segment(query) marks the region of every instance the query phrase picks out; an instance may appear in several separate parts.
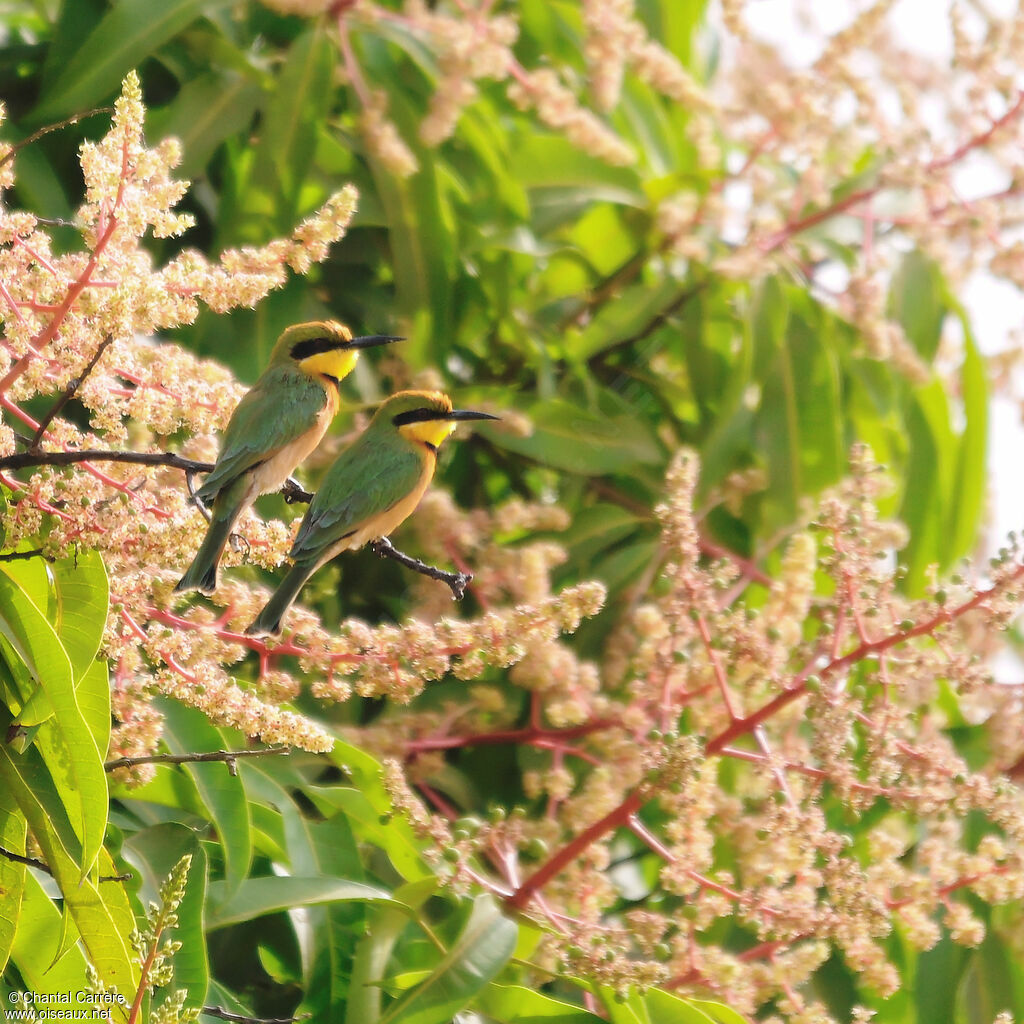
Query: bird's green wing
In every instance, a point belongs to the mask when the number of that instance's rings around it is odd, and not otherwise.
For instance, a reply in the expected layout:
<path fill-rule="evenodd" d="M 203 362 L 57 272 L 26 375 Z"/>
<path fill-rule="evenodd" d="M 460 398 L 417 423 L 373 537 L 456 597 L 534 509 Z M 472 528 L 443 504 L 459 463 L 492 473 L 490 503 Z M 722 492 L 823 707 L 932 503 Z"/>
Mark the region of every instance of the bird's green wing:
<path fill-rule="evenodd" d="M 331 465 L 315 496 L 298 532 L 290 554 L 295 561 L 317 560 L 333 545 L 394 505 L 412 492 L 426 471 L 423 455 L 399 439 L 377 436 L 376 432 L 366 432 Z"/>
<path fill-rule="evenodd" d="M 314 428 L 327 399 L 323 384 L 306 375 L 283 367 L 273 367 L 264 373 L 235 409 L 223 436 L 221 450 L 214 467 L 197 493 L 206 502 L 245 472 L 253 468 Z"/>

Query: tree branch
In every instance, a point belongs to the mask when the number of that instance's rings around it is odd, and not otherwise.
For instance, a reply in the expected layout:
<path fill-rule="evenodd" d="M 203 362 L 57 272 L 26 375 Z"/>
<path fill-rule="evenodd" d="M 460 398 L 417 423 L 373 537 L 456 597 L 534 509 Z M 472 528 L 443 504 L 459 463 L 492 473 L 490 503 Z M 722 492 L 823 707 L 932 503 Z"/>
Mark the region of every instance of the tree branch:
<path fill-rule="evenodd" d="M 237 759 L 288 753 L 291 749 L 286 746 L 231 751 L 223 750 L 208 752 L 196 752 L 184 754 L 156 754 L 133 757 L 125 756 L 104 763 L 104 769 L 109 772 L 122 768 L 129 768 L 145 764 L 168 764 L 177 765 L 189 763 L 226 762 L 230 775 L 237 776 Z"/>
<path fill-rule="evenodd" d="M 53 876 L 53 870 L 43 862 L 35 858 L 23 856 L 0 846 L 0 855 L 10 861 L 31 867 Z M 98 877 L 100 882 L 118 882 L 129 881 L 134 877 L 133 873 L 130 872 L 120 875 Z"/>
<path fill-rule="evenodd" d="M 114 112 L 113 107 L 100 107 L 75 114 L 61 121 L 43 126 L 25 138 L 16 143 L 12 144 L 11 148 L 0 160 L 0 169 L 13 158 L 16 153 L 47 134 L 72 125 L 83 119 L 103 113 L 110 114 Z"/>
<path fill-rule="evenodd" d="M 66 466 L 84 462 L 117 462 L 157 467 L 164 466 L 195 472 L 209 472 L 213 467 L 212 463 L 196 461 L 170 452 L 139 452 L 98 449 L 79 449 L 59 452 L 37 451 L 25 451 L 0 458 L 0 470 L 16 470 L 33 466 Z"/>
<path fill-rule="evenodd" d="M 404 566 L 429 578 L 441 581 L 447 584 L 452 592 L 454 600 L 461 600 L 464 596 L 466 586 L 474 579 L 472 574 L 457 572 L 450 572 L 430 565 L 405 554 L 394 547 L 389 538 L 384 537 L 370 542 L 369 546 L 378 556 L 392 559 Z"/>
<path fill-rule="evenodd" d="M 81 374 L 71 380 L 64 391 L 52 407 L 42 418 L 34 436 L 29 444 L 29 451 L 35 451 L 42 440 L 49 425 L 55 417 L 73 397 L 82 384 L 95 367 L 106 348 L 113 342 L 113 336 L 108 334 L 100 344 Z"/>
<path fill-rule="evenodd" d="M 183 470 L 189 475 L 200 472 L 208 472 L 214 468 L 212 463 L 196 461 L 171 452 L 139 452 L 98 449 L 84 449 L 55 452 L 30 450 L 0 458 L 0 470 L 16 470 L 33 466 L 67 466 L 85 462 L 114 462 L 156 467 L 164 466 Z M 388 538 L 383 538 L 368 545 L 381 557 L 387 557 L 418 573 L 447 584 L 456 600 L 462 600 L 466 588 L 473 578 L 472 574 L 447 571 L 430 565 L 405 554 L 394 547 Z M 289 478 L 279 491 L 288 503 L 309 503 L 314 495 L 303 489 L 293 478 Z"/>
<path fill-rule="evenodd" d="M 44 555 L 43 550 L 39 548 L 23 551 L 7 552 L 0 554 L 0 561 L 8 561 L 25 560 L 37 557 L 42 557 L 48 561 L 53 561 L 51 557 Z"/>

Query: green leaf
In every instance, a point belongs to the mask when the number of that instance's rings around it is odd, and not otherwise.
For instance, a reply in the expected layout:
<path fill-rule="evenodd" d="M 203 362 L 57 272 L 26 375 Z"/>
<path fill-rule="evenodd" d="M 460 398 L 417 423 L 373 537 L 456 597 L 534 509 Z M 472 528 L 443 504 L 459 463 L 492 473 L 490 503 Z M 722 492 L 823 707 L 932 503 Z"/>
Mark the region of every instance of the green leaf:
<path fill-rule="evenodd" d="M 600 1024 L 602 1018 L 580 1007 L 552 998 L 532 989 L 516 985 L 501 985 L 492 982 L 482 992 L 477 1002 L 481 1011 L 498 1022 L 512 1024 Z"/>
<path fill-rule="evenodd" d="M 916 249 L 905 255 L 893 279 L 889 299 L 889 316 L 900 323 L 907 337 L 924 360 L 929 363 L 936 354 L 946 313 L 945 290 L 941 272 L 932 260 Z"/>
<path fill-rule="evenodd" d="M 846 466 L 838 359 L 833 346 L 834 320 L 813 306 L 804 311 L 790 314 L 785 338 L 777 338 L 775 353 L 762 384 L 762 400 L 757 422 L 758 448 L 765 453 L 769 470 L 768 502 L 770 527 L 791 523 L 797 514 L 801 498 L 835 482 L 845 471 Z"/>
<path fill-rule="evenodd" d="M 168 0 L 156 6 L 149 0 L 120 0 L 79 45 L 51 86 L 47 89 L 30 116 L 31 124 L 40 124 L 92 107 L 114 93 L 127 73 L 138 65 L 156 49 L 183 29 L 202 14 L 228 4 L 230 0 Z"/>
<path fill-rule="evenodd" d="M 639 335 L 649 329 L 651 325 L 676 307 L 692 293 L 692 285 L 670 278 L 655 285 L 645 283 L 628 287 L 616 296 L 614 301 L 604 304 L 581 332 L 573 337 L 566 347 L 569 358 L 582 361 Z"/>
<path fill-rule="evenodd" d="M 659 464 L 664 459 L 658 441 L 645 423 L 633 413 L 611 415 L 586 409 L 562 399 L 550 399 L 533 406 L 527 413 L 533 424 L 532 432 L 527 438 L 493 429 L 485 429 L 488 439 L 498 447 L 515 452 L 552 467 L 589 476 L 596 476 L 633 470 L 639 465 Z"/>
<path fill-rule="evenodd" d="M 960 395 L 963 405 L 965 424 L 960 440 L 950 500 L 945 504 L 950 520 L 947 529 L 948 546 L 941 566 L 946 569 L 956 560 L 970 553 L 975 541 L 986 495 L 985 484 L 987 469 L 989 396 L 986 366 L 978 348 L 965 313 L 959 310 L 965 341 L 964 361 L 960 373 Z"/>
<path fill-rule="evenodd" d="M 11 956 L 28 989 L 37 993 L 54 994 L 84 990 L 86 961 L 81 951 L 73 946 L 65 956 L 58 959 L 55 955 L 60 945 L 62 929 L 61 913 L 33 875 L 29 873 L 26 878 L 20 918 Z M 122 994 L 129 998 L 131 993 L 122 990 Z"/>
<path fill-rule="evenodd" d="M 0 857 L 0 975 L 6 965 L 14 944 L 22 910 L 22 900 L 25 884 L 26 866 L 4 857 Z M 26 820 L 12 794 L 6 787 L 0 786 L 0 844 L 5 850 L 23 855 L 26 851 L 27 827 Z"/>
<path fill-rule="evenodd" d="M 46 719 L 35 741 L 52 775 L 61 799 L 67 808 L 69 818 L 81 841 L 80 869 L 83 876 L 92 869 L 102 844 L 108 805 L 107 781 L 99 751 L 78 705 L 72 678 L 71 664 L 54 630 L 18 584 L 4 572 L 0 572 L 0 631 L 22 659 L 45 695 L 52 716 Z M 18 720 L 21 724 L 36 724 Z"/>
<path fill-rule="evenodd" d="M 434 873 L 425 862 L 420 852 L 421 846 L 408 822 L 400 815 L 395 814 L 391 799 L 381 782 L 383 766 L 370 755 L 347 743 L 336 741 L 330 756 L 332 761 L 352 778 L 353 787 L 311 787 L 307 794 L 326 816 L 326 809 L 344 811 L 355 833 L 359 838 L 376 846 L 385 853 L 398 873 L 409 882 L 434 877 Z"/>
<path fill-rule="evenodd" d="M 910 441 L 905 478 L 903 503 L 898 514 L 910 531 L 910 541 L 902 556 L 907 569 L 906 588 L 911 595 L 920 595 L 924 590 L 929 565 L 935 563 L 942 564 L 949 550 L 944 521 L 945 500 L 951 491 L 953 474 L 956 466 L 957 440 L 951 429 L 948 399 L 937 378 L 914 393 L 906 413 L 906 430 Z"/>
<path fill-rule="evenodd" d="M 248 873 L 252 855 L 252 836 L 248 805 L 241 776 L 232 776 L 225 763 L 187 763 L 182 766 L 194 782 L 222 844 L 226 865 L 226 885 L 230 891 L 236 890 Z M 220 731 L 212 725 L 204 714 L 177 701 L 160 701 L 160 709 L 164 717 L 164 739 L 174 753 L 209 752 L 224 749 L 230 745 Z"/>
<path fill-rule="evenodd" d="M 293 909 L 297 907 L 348 900 L 368 900 L 393 902 L 392 896 L 384 890 L 359 882 L 327 877 L 302 878 L 291 876 L 271 876 L 246 879 L 234 893 L 230 893 L 224 881 L 212 881 L 209 886 L 209 910 L 206 929 L 212 930 L 272 913 Z"/>
<path fill-rule="evenodd" d="M 345 1024 L 376 1024 L 380 1020 L 382 995 L 379 981 L 387 975 L 387 967 L 394 945 L 416 911 L 437 890 L 437 878 L 431 877 L 406 884 L 395 891 L 394 896 L 399 905 L 377 905 L 371 908 L 365 935 L 359 942 L 353 964 L 350 985 L 350 996 L 345 1015 Z"/>
<path fill-rule="evenodd" d="M 50 619 L 71 663 L 74 680 L 76 684 L 84 673 L 93 667 L 106 624 L 109 599 L 109 585 L 106 571 L 99 551 L 84 551 L 75 556 L 58 560 L 50 566 L 53 581 L 54 609 Z"/>
<path fill-rule="evenodd" d="M 109 746 L 111 726 L 111 704 L 109 670 L 107 663 L 97 659 L 81 677 L 76 687 L 76 696 L 83 717 L 95 742 L 98 751 L 105 757 Z"/>
<path fill-rule="evenodd" d="M 564 136 L 534 130 L 511 149 L 510 175 L 527 189 L 558 190 L 561 200 L 588 201 L 603 200 L 646 209 L 647 200 L 640 186 L 636 171 L 629 168 L 615 167 L 574 147 Z"/>
<path fill-rule="evenodd" d="M 388 1024 L 447 1024 L 455 1014 L 469 1005 L 471 1001 L 506 964 L 515 949 L 518 929 L 515 923 L 503 914 L 497 902 L 490 895 L 477 898 L 465 927 L 429 978 L 395 1003 L 380 1019 Z"/>
<path fill-rule="evenodd" d="M 248 760 L 239 766 L 250 799 L 270 802 L 282 823 L 281 841 L 286 850 L 276 859 L 287 864 L 296 875 L 309 877 L 322 876 L 342 877 L 362 882 L 365 874 L 357 844 L 346 815 L 339 811 L 325 821 L 314 821 L 300 809 L 286 786 L 292 786 L 292 766 L 281 759 Z M 315 1019 L 340 1019 L 349 1000 L 353 960 L 359 938 L 365 930 L 366 906 L 351 902 L 327 906 L 313 907 L 307 909 L 309 952 L 304 959 L 303 988 L 306 994 L 295 1014 L 311 1013 Z M 257 802 L 253 808 L 254 824 L 260 812 L 274 813 Z"/>
<path fill-rule="evenodd" d="M 187 989 L 186 1007 L 198 1007 L 204 1004 L 210 981 L 203 918 L 206 902 L 207 858 L 195 832 L 178 823 L 168 823 L 138 831 L 127 839 L 122 850 L 123 856 L 140 872 L 143 882 L 140 898 L 144 903 L 159 902 L 159 889 L 181 857 L 187 855 L 192 857 L 183 898 L 177 912 L 178 921 L 172 937 L 183 944 L 174 957 L 174 984 L 177 989 Z"/>
<path fill-rule="evenodd" d="M 715 1024 L 715 1019 L 694 1001 L 686 1000 L 659 989 L 651 989 L 644 997 L 649 1017 L 650 1024 Z"/>
<path fill-rule="evenodd" d="M 273 231 L 290 231 L 300 212 L 300 193 L 312 167 L 318 136 L 331 98 L 331 77 L 336 56 L 322 22 L 317 22 L 299 36 L 291 46 L 273 92 L 262 112 L 260 139 L 252 155 L 252 164 L 247 183 L 238 196 L 238 210 L 221 227 L 230 241 L 265 242 Z"/>
<path fill-rule="evenodd" d="M 738 1012 L 723 1004 L 712 1001 L 694 999 L 689 1000 L 690 1004 L 703 1012 L 718 1024 L 749 1024 L 746 1018 Z"/>
<path fill-rule="evenodd" d="M 238 74 L 225 74 L 212 70 L 185 81 L 176 97 L 168 106 L 150 111 L 149 134 L 154 138 L 176 136 L 182 143 L 183 159 L 176 172 L 181 177 L 191 178 L 202 172 L 217 147 L 226 139 L 247 129 L 260 102 L 262 91 L 257 82 Z"/>
<path fill-rule="evenodd" d="M 97 883 L 81 870 L 81 856 L 73 856 L 75 837 L 68 823 L 59 821 L 63 808 L 56 799 L 56 790 L 36 745 L 22 755 L 17 756 L 0 743 L 0 780 L 9 790 L 27 821 L 68 907 L 91 961 L 107 987 L 115 987 L 130 999 L 138 983 L 138 969 L 125 942 L 134 922 L 123 891 L 117 883 Z M 97 863 L 101 874 L 114 874 L 111 858 L 101 849 Z M 115 1019 L 127 1020 L 127 1013 L 114 1006 Z M 60 941 L 58 916 L 53 950 Z M 22 940 L 20 926 L 15 946 Z M 0 721 L 0 729 L 8 723 Z"/>

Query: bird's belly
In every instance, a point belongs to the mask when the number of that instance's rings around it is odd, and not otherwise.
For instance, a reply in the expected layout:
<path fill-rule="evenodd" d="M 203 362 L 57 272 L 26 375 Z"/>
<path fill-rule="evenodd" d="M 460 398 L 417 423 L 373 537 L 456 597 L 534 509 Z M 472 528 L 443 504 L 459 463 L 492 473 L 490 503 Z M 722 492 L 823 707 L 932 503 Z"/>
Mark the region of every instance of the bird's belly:
<path fill-rule="evenodd" d="M 417 507 L 432 477 L 432 472 L 424 472 L 421 479 L 413 490 L 393 505 L 367 521 L 361 524 L 350 534 L 331 546 L 318 562 L 318 568 L 343 551 L 355 550 L 372 541 L 387 536 L 403 522 Z"/>
<path fill-rule="evenodd" d="M 279 489 L 285 482 L 294 470 L 316 447 L 324 435 L 335 411 L 329 402 L 318 415 L 313 429 L 294 441 L 282 447 L 278 452 L 255 468 L 254 477 L 258 490 L 257 494 L 265 494 Z"/>

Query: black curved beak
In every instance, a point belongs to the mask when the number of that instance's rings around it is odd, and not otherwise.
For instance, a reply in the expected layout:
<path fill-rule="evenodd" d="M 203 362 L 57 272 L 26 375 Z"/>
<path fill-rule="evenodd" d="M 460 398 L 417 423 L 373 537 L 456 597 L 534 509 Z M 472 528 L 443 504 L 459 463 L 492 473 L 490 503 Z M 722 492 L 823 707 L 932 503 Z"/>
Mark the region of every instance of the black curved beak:
<path fill-rule="evenodd" d="M 499 420 L 500 417 L 483 412 L 468 410 L 454 410 L 442 418 L 459 421 L 476 420 Z"/>
<path fill-rule="evenodd" d="M 345 347 L 350 348 L 361 349 L 383 345 L 405 340 L 406 338 L 402 337 L 379 335 L 364 336 L 353 338 Z"/>

